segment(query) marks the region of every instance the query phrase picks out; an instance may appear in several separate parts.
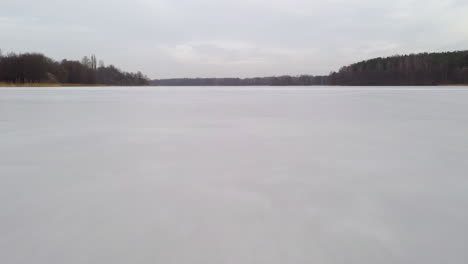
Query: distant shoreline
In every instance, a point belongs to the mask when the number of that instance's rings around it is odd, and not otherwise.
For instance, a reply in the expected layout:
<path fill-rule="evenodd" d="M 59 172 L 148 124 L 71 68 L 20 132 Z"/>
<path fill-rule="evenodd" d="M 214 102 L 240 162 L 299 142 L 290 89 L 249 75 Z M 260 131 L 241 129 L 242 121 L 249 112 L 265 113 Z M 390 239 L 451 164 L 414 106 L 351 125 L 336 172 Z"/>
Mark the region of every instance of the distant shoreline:
<path fill-rule="evenodd" d="M 125 85 L 101 85 L 71 84 L 57 84 L 43 83 L 21 84 L 14 84 L 0 83 L 0 88 L 18 88 L 25 87 L 50 88 L 57 87 L 55 88 L 78 87 L 441 87 L 445 86 L 456 87 L 468 87 L 468 84 L 450 84 L 428 85 L 147 85 L 143 86 Z"/>
<path fill-rule="evenodd" d="M 128 86 L 218 86 L 236 87 L 263 86 L 363 86 L 468 86 L 468 50 L 461 51 L 430 53 L 423 53 L 376 58 L 341 67 L 339 71 L 324 75 L 291 75 L 239 78 L 234 77 L 224 78 L 185 78 L 157 79 L 151 80 L 140 72 L 135 73 L 123 72 L 112 65 L 106 66 L 102 62 L 98 68 L 94 54 L 90 58 L 86 56 L 81 61 L 73 61 L 63 60 L 59 62 L 37 53 L 11 54 L 4 56 L 0 56 L 0 87 L 83 87 Z"/>
<path fill-rule="evenodd" d="M 105 87 L 110 85 L 104 85 L 88 84 L 90 85 L 84 84 L 70 84 L 52 83 L 0 83 L 0 87 Z"/>
<path fill-rule="evenodd" d="M 427 53 L 423 53 L 404 55 L 398 55 L 387 57 L 379 57 L 359 62 L 346 66 L 342 67 L 336 72 L 332 72 L 327 75 L 307 75 L 307 74 L 292 76 L 288 75 L 260 77 L 238 78 L 234 77 L 226 78 L 184 78 L 156 79 L 149 82 L 148 84 L 166 86 L 248 86 L 254 85 L 277 86 L 284 86 L 288 85 L 297 86 L 324 85 L 363 86 L 429 86 L 452 85 L 468 85 L 468 50 L 462 51 Z"/>

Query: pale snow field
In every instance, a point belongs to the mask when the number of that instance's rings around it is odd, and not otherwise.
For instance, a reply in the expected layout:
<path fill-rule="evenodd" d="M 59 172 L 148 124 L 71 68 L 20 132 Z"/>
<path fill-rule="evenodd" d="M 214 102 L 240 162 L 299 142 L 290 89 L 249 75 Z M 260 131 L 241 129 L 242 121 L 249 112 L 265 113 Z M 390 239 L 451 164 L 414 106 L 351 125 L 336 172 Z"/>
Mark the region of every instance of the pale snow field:
<path fill-rule="evenodd" d="M 192 87 L 94 88 L 0 88 L 0 263 L 9 264 L 271 264 L 405 263 L 412 264 L 468 263 L 468 89 L 453 87 L 378 87 L 314 87 Z"/>

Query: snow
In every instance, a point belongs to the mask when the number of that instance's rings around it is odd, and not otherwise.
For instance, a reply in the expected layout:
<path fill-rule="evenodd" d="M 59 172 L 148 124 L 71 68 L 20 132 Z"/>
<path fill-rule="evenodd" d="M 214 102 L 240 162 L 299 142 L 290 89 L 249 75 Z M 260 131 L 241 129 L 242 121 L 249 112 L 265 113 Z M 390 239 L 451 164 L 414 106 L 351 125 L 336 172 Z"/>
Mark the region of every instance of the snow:
<path fill-rule="evenodd" d="M 370 264 L 379 263 L 467 263 L 468 256 L 468 89 L 455 87 L 313 87 L 107 87 L 71 88 L 0 88 L 0 263 L 30 264 L 175 263 L 217 264 L 348 263 Z"/>

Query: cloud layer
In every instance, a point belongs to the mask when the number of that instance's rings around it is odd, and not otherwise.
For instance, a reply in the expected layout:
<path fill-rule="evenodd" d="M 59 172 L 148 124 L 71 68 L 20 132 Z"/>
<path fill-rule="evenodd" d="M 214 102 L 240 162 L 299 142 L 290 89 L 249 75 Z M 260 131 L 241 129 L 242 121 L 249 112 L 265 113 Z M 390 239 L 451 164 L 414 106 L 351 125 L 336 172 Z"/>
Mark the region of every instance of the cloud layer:
<path fill-rule="evenodd" d="M 327 1 L 305 0 L 239 0 L 235 1 L 219 0 L 103 0 L 97 1 L 45 0 L 41 1 L 19 0 L 1 3 L 0 18 L 0 47 L 5 51 L 40 51 L 57 59 L 66 58 L 78 59 L 87 54 L 96 53 L 99 58 L 131 71 L 141 70 L 154 78 L 209 76 L 221 77 L 240 76 L 244 77 L 286 74 L 325 74 L 351 62 L 372 57 L 423 51 L 435 51 L 468 49 L 468 2 L 458 0 L 396 0 L 392 1 L 360 0 L 331 0 Z"/>

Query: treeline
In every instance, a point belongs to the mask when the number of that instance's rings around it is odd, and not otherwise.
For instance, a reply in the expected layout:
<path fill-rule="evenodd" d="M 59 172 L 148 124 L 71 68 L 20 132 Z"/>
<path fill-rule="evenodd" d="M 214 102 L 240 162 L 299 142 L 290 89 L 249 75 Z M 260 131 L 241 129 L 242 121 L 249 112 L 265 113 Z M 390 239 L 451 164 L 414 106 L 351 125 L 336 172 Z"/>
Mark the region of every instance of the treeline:
<path fill-rule="evenodd" d="M 0 50 L 0 82 L 24 84 L 25 83 L 51 83 L 74 84 L 99 85 L 148 85 L 148 78 L 140 72 L 134 73 L 125 72 L 120 70 L 113 65 L 105 66 L 103 61 L 100 61 L 98 66 L 95 54 L 89 57 L 85 56 L 81 61 L 67 60 L 65 59 L 59 62 L 38 53 L 26 53 L 20 54 L 10 53 L 4 56 Z"/>
<path fill-rule="evenodd" d="M 3 56 L 0 49 L 0 82 L 13 83 L 50 83 L 102 85 L 145 85 L 149 84 L 167 86 L 251 86 L 276 85 L 280 86 L 289 85 L 433 85 L 468 84 L 468 51 L 461 51 L 438 53 L 424 53 L 371 59 L 343 67 L 337 72 L 333 72 L 326 76 L 303 75 L 299 76 L 281 76 L 250 78 L 203 78 L 165 79 L 149 81 L 141 72 L 133 73 L 124 72 L 112 65 L 106 66 L 101 60 L 98 64 L 96 56 L 84 57 L 81 61 L 69 60 L 63 60 L 59 62 L 38 53 L 28 53 L 20 54 L 10 53 Z"/>
<path fill-rule="evenodd" d="M 468 84 L 468 51 L 454 51 L 456 52 L 432 53 L 424 53 L 371 59 L 343 67 L 337 72 L 333 72 L 326 76 L 314 76 L 308 75 L 253 78 L 226 78 L 164 79 L 151 81 L 152 85 L 175 86 L 219 86 L 278 85 L 377 85 L 435 85 Z"/>
<path fill-rule="evenodd" d="M 317 76 L 304 75 L 300 76 L 289 76 L 267 77 L 245 78 L 196 78 L 168 79 L 154 80 L 149 83 L 153 85 L 168 86 L 264 86 L 271 85 L 269 86 L 277 85 L 275 86 L 296 85 L 327 85 L 327 77 L 323 76 Z"/>
<path fill-rule="evenodd" d="M 468 84 L 468 51 L 454 51 L 456 52 L 433 53 L 424 53 L 400 56 L 395 56 L 384 58 L 377 58 L 357 63 L 341 68 L 339 72 L 330 74 L 329 79 L 329 84 L 336 85 L 439 85 L 462 84 Z"/>

